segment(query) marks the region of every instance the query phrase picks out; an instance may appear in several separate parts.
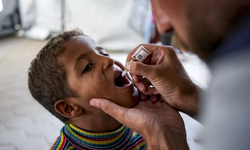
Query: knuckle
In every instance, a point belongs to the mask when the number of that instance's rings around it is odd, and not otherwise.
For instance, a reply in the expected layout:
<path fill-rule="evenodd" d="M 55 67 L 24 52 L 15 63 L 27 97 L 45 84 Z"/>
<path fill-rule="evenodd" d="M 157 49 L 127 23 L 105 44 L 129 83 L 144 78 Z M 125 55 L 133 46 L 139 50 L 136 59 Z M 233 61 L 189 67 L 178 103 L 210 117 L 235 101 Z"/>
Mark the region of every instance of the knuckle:
<path fill-rule="evenodd" d="M 111 110 L 110 106 L 111 106 L 109 101 L 106 106 L 105 104 L 102 108 L 105 113 L 110 114 L 110 108 Z"/>
<path fill-rule="evenodd" d="M 138 64 L 136 63 L 131 63 L 131 70 L 137 70 L 138 66 Z"/>
<path fill-rule="evenodd" d="M 167 47 L 167 50 L 165 51 L 168 55 L 172 55 L 176 53 L 175 52 L 173 48 L 171 47 Z"/>
<path fill-rule="evenodd" d="M 128 118 L 128 114 L 127 110 L 125 110 L 121 112 L 121 118 Z"/>
<path fill-rule="evenodd" d="M 154 80 L 157 76 L 159 73 L 159 69 L 156 67 L 152 67 L 151 70 L 152 71 L 148 74 L 149 78 L 149 79 L 151 82 L 154 81 Z"/>
<path fill-rule="evenodd" d="M 168 54 L 167 54 L 171 60 L 172 57 L 173 58 L 177 57 L 176 54 L 175 50 L 171 47 L 170 46 L 168 52 L 167 50 Z"/>

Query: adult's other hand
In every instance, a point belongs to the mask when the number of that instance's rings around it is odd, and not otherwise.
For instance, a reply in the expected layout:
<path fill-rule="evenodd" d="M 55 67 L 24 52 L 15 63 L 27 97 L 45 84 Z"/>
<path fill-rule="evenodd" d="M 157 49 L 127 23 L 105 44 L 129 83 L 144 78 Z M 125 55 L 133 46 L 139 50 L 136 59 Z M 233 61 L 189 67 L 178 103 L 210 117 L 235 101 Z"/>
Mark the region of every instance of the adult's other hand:
<path fill-rule="evenodd" d="M 144 101 L 140 101 L 135 107 L 131 108 L 126 108 L 119 106 L 112 102 L 108 100 L 97 98 L 90 100 L 90 104 L 99 108 L 116 119 L 121 123 L 139 133 L 146 141 L 148 149 L 152 150 L 159 149 L 179 149 L 184 150 L 188 149 L 186 138 L 186 133 L 183 120 L 180 115 L 175 109 L 171 107 L 165 102 L 158 101 L 154 103 L 149 100 Z"/>
<path fill-rule="evenodd" d="M 165 46 L 146 44 L 141 44 L 151 53 L 142 63 L 134 61 L 129 63 L 131 56 L 137 49 L 140 45 L 133 50 L 133 51 L 128 54 L 126 62 L 127 62 L 126 66 L 126 70 L 130 72 L 132 76 L 134 81 L 134 85 L 143 93 L 150 96 L 160 94 L 164 101 L 168 103 L 171 106 L 191 116 L 191 117 L 195 117 L 199 111 L 198 96 L 199 92 L 201 89 L 191 81 L 184 68 L 175 53 L 174 49 L 169 46 Z"/>

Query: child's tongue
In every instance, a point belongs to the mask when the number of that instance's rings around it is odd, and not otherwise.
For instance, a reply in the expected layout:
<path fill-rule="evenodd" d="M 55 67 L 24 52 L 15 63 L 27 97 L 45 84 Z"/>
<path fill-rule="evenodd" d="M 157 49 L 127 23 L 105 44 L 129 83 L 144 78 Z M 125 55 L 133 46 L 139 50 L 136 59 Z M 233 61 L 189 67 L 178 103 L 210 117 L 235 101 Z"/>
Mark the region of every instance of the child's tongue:
<path fill-rule="evenodd" d="M 118 87 L 124 87 L 130 83 L 128 79 L 127 79 L 125 75 L 123 78 L 120 72 L 116 77 L 115 80 L 115 85 Z"/>

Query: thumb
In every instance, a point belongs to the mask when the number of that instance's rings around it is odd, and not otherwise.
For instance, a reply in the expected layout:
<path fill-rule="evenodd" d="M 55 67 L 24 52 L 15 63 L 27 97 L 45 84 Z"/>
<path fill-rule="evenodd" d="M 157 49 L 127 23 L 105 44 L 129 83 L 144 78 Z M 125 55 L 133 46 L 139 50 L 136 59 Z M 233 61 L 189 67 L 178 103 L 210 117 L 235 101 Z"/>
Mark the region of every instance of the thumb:
<path fill-rule="evenodd" d="M 108 100 L 100 98 L 93 98 L 92 100 L 91 98 L 90 105 L 97 107 L 101 109 L 106 113 L 113 117 L 114 118 L 119 122 L 125 125 L 125 127 L 127 123 L 125 119 L 128 117 L 126 117 L 128 114 L 128 108 L 125 108 L 118 105 Z"/>
<path fill-rule="evenodd" d="M 149 79 L 151 78 L 149 77 L 153 76 L 150 74 L 154 73 L 154 71 L 152 65 L 148 65 L 140 62 L 131 62 L 127 63 L 125 67 L 126 67 L 126 70 L 130 72 L 132 74 L 138 75 L 140 76 L 144 76 Z"/>

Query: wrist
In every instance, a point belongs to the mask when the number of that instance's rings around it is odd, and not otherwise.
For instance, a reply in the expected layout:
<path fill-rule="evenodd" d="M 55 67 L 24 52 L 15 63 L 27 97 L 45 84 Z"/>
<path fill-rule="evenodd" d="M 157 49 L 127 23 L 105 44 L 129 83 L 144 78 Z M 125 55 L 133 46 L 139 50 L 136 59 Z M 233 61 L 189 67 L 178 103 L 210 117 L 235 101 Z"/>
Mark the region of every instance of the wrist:
<path fill-rule="evenodd" d="M 178 98 L 181 100 L 179 105 L 176 108 L 186 114 L 193 118 L 196 118 L 198 115 L 200 110 L 199 99 L 200 94 L 203 90 L 199 87 L 196 85 L 192 85 L 192 87 L 188 87 L 190 88 L 184 92 L 182 92 L 181 96 Z"/>
<path fill-rule="evenodd" d="M 189 150 L 189 148 L 186 139 L 186 132 L 180 129 L 176 128 L 166 127 L 167 128 L 162 128 L 158 130 L 153 130 L 156 132 L 148 134 L 145 139 L 147 144 L 147 149 L 150 150 Z"/>

